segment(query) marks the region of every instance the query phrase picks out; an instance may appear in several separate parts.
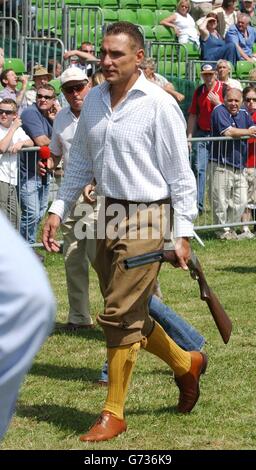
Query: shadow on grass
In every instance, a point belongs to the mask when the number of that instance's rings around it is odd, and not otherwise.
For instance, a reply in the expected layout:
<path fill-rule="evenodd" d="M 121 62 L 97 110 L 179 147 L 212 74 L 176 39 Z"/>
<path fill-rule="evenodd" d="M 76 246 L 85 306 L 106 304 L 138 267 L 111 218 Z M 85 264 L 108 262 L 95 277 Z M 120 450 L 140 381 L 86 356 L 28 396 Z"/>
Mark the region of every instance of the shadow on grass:
<path fill-rule="evenodd" d="M 230 266 L 232 267 L 228 267 L 220 269 L 215 269 L 218 271 L 232 272 L 240 274 L 252 274 L 256 273 L 256 266 Z"/>
<path fill-rule="evenodd" d="M 16 414 L 21 417 L 36 419 L 38 421 L 51 423 L 59 429 L 60 428 L 69 432 L 74 432 L 78 434 L 85 433 L 96 420 L 99 414 L 95 414 L 85 411 L 81 411 L 75 408 L 68 406 L 62 406 L 54 404 L 45 404 L 34 406 L 28 406 L 19 404 L 16 410 Z M 159 415 L 164 414 L 178 414 L 177 410 L 175 406 L 170 407 L 166 406 L 154 410 L 153 415 L 159 419 Z M 129 416 L 136 415 L 148 415 L 149 411 L 148 408 L 136 410 L 127 409 L 126 415 L 129 422 Z"/>
<path fill-rule="evenodd" d="M 55 323 L 55 328 L 51 334 L 51 336 L 60 336 L 64 335 L 82 337 L 86 338 L 88 340 L 98 340 L 106 342 L 105 341 L 105 340 L 103 332 L 100 328 L 86 329 L 82 329 L 82 328 L 75 330 L 65 330 L 60 328 L 66 324 L 62 323 Z"/>
<path fill-rule="evenodd" d="M 20 404 L 16 410 L 16 414 L 21 417 L 32 418 L 36 419 L 37 421 L 46 422 L 54 424 L 57 428 L 61 428 L 70 432 L 77 432 L 78 434 L 83 433 L 96 421 L 97 415 L 89 412 L 79 410 L 75 408 L 68 406 L 63 406 L 51 404 L 46 404 L 34 406 L 27 406 Z"/>
<path fill-rule="evenodd" d="M 100 373 L 100 369 L 92 369 L 88 367 L 82 367 L 80 368 L 68 366 L 59 366 L 51 364 L 43 363 L 38 364 L 34 364 L 29 372 L 30 375 L 43 376 L 60 380 L 78 380 L 78 381 L 82 380 L 85 382 L 90 382 L 95 385 L 95 383 L 99 378 Z"/>

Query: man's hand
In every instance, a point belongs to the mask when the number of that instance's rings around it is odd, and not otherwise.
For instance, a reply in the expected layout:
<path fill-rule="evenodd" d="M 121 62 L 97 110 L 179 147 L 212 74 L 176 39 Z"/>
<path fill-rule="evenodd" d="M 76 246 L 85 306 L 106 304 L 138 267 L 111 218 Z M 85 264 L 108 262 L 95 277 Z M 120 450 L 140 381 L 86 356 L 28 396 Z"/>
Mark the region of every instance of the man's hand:
<path fill-rule="evenodd" d="M 91 204 L 95 202 L 96 199 L 95 194 L 95 185 L 91 184 L 87 184 L 89 185 L 85 186 L 83 193 L 84 199 L 84 201 Z"/>
<path fill-rule="evenodd" d="M 15 153 L 14 154 L 21 150 L 23 145 L 23 142 L 18 142 L 9 147 L 8 151 L 11 153 Z"/>
<path fill-rule="evenodd" d="M 57 230 L 60 226 L 61 220 L 59 216 L 55 214 L 50 214 L 44 225 L 42 239 L 44 246 L 48 252 L 58 252 L 60 249 L 60 244 L 55 239 L 56 234 Z"/>
<path fill-rule="evenodd" d="M 55 169 L 56 166 L 54 161 L 52 157 L 49 157 L 46 161 L 46 166 L 40 159 L 37 163 L 37 170 L 39 175 L 41 176 L 45 176 L 47 172 L 47 170 L 50 170 L 50 172 Z"/>
<path fill-rule="evenodd" d="M 219 96 L 216 92 L 210 91 L 208 94 L 208 98 L 213 105 L 216 106 L 219 104 L 221 104 L 221 101 Z"/>
<path fill-rule="evenodd" d="M 187 264 L 189 260 L 191 255 L 191 251 L 189 239 L 186 237 L 181 237 L 176 239 L 174 247 L 174 250 L 166 251 L 164 251 L 164 259 L 172 264 L 174 267 L 179 268 L 179 267 L 183 269 L 184 270 L 188 270 L 188 268 Z"/>
<path fill-rule="evenodd" d="M 16 130 L 20 127 L 22 126 L 22 119 L 21 121 L 20 117 L 17 116 L 12 122 L 11 126 L 10 127 L 11 129 Z"/>

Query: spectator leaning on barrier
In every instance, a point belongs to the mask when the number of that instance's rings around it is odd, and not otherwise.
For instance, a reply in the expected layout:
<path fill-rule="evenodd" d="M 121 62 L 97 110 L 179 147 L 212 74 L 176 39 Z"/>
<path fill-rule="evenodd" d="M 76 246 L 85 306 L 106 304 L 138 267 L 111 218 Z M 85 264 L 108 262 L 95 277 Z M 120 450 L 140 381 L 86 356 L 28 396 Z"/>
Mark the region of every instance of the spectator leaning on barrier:
<path fill-rule="evenodd" d="M 49 185 L 49 176 L 48 174 L 47 184 L 43 186 L 41 177 L 37 175 L 37 153 L 31 151 L 28 155 L 22 154 L 20 161 L 20 201 L 22 213 L 21 216 L 21 233 L 30 244 L 36 243 L 36 235 L 38 226 L 47 208 L 48 203 Z M 22 122 L 22 126 L 25 131 L 33 141 L 35 145 L 40 147 L 49 145 L 51 137 L 53 121 L 56 114 L 56 110 L 54 104 L 56 96 L 54 88 L 50 85 L 46 84 L 37 89 L 37 94 L 36 103 L 24 110 L 21 116 Z"/>
<path fill-rule="evenodd" d="M 247 141 L 239 140 L 240 137 L 256 134 L 256 127 L 247 111 L 241 107 L 242 103 L 242 91 L 233 88 L 227 90 L 224 100 L 224 104 L 217 106 L 212 113 L 211 126 L 212 124 L 212 136 L 217 137 L 232 137 L 236 140 L 226 141 L 217 141 L 212 143 L 211 160 L 211 165 L 209 168 L 209 199 L 214 212 L 214 224 L 227 225 L 223 232 L 218 233 L 219 238 L 229 240 L 238 238 L 236 232 L 227 226 L 230 223 L 239 223 L 247 203 L 247 181 L 243 170 L 247 159 Z"/>
<path fill-rule="evenodd" d="M 189 113 L 187 131 L 188 138 L 197 137 L 209 137 L 211 132 L 211 114 L 215 106 L 223 102 L 223 92 L 225 85 L 217 79 L 216 71 L 213 65 L 209 64 L 204 64 L 201 68 L 201 74 L 204 84 L 199 86 L 195 91 L 193 96 L 192 103 L 188 111 Z M 204 209 L 204 199 L 206 179 L 206 173 L 209 157 L 209 144 L 205 141 L 198 142 L 193 146 L 192 159 L 192 168 L 195 174 L 197 180 L 198 194 L 198 205 L 199 213 L 202 213 Z"/>
<path fill-rule="evenodd" d="M 17 113 L 17 105 L 15 101 L 9 98 L 5 98 L 0 104 L 0 208 L 6 215 L 16 229 L 19 229 L 20 212 L 16 189 L 17 183 L 17 152 L 26 146 L 33 146 L 33 141 L 29 138 L 21 127 L 22 122 Z"/>

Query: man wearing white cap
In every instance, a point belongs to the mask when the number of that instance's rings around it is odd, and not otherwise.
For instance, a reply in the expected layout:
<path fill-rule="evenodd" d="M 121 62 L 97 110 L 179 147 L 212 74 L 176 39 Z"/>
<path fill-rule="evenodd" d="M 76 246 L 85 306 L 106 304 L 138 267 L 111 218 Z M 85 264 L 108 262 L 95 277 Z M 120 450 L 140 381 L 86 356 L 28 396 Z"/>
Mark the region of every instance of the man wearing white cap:
<path fill-rule="evenodd" d="M 83 195 L 79 199 L 70 216 L 62 226 L 62 230 L 64 241 L 63 250 L 64 254 L 69 303 L 69 310 L 68 323 L 64 325 L 63 329 L 68 330 L 76 330 L 80 328 L 91 328 L 93 324 L 90 314 L 89 299 L 89 274 L 88 276 L 89 267 L 88 258 L 92 263 L 95 256 L 96 243 L 96 239 L 88 239 L 85 235 L 82 240 L 78 240 L 75 234 L 75 225 L 81 217 L 81 205 L 84 201 Z M 84 100 L 90 89 L 89 79 L 82 70 L 78 68 L 69 68 L 64 71 L 60 78 L 62 91 L 69 105 L 61 110 L 56 117 L 54 122 L 52 136 L 50 146 L 51 156 L 48 160 L 48 168 L 55 170 L 62 157 L 63 161 L 64 173 L 69 157 L 69 151 L 76 129 Z M 41 175 L 46 173 L 43 164 L 39 162 Z M 93 216 L 91 221 L 93 225 Z"/>

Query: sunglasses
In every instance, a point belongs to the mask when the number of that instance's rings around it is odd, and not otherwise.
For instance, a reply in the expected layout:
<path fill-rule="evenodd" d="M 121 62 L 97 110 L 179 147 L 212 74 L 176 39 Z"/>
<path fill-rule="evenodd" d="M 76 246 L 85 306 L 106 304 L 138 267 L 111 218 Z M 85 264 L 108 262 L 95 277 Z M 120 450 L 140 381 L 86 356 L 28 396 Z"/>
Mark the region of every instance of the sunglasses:
<path fill-rule="evenodd" d="M 250 102 L 251 101 L 256 102 L 256 98 L 249 97 L 245 99 L 246 102 Z"/>
<path fill-rule="evenodd" d="M 46 100 L 50 100 L 55 98 L 54 96 L 44 95 L 38 93 L 37 95 L 37 99 L 42 99 L 44 98 Z"/>
<path fill-rule="evenodd" d="M 94 53 L 94 50 L 92 49 L 88 50 L 82 50 L 82 52 L 90 53 Z"/>
<path fill-rule="evenodd" d="M 79 92 L 83 90 L 87 84 L 88 82 L 84 83 L 83 83 L 71 86 L 66 86 L 62 87 L 63 91 L 68 94 L 72 94 L 75 91 Z"/>
<path fill-rule="evenodd" d="M 7 115 L 11 115 L 16 113 L 16 112 L 12 110 L 8 110 L 0 109 L 0 115 L 6 114 Z"/>

